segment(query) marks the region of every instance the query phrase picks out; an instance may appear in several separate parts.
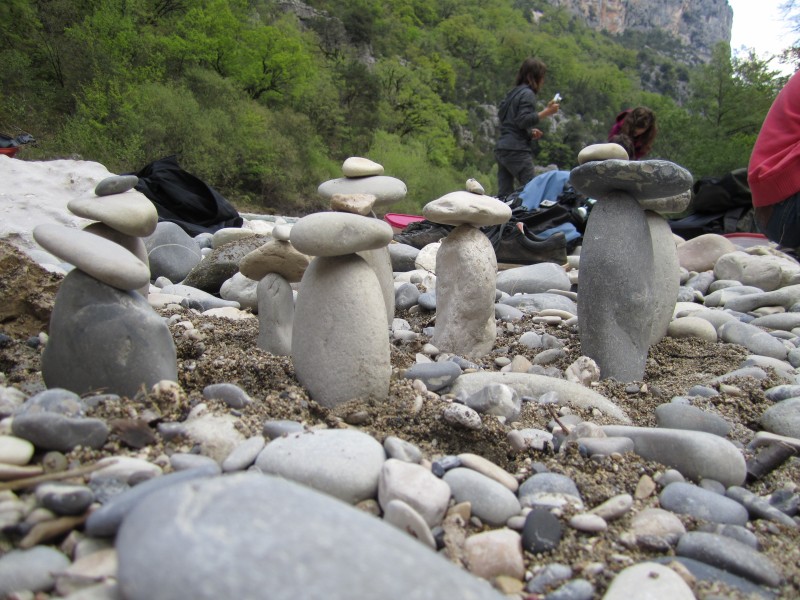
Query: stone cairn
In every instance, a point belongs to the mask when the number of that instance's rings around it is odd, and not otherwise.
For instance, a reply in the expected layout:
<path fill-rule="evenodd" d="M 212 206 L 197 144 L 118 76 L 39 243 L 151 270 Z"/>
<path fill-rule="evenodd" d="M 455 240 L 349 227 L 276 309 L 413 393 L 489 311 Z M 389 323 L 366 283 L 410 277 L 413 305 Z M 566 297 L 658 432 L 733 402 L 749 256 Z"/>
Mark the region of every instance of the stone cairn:
<path fill-rule="evenodd" d="M 455 226 L 441 243 L 436 258 L 436 324 L 432 342 L 439 350 L 474 358 L 482 357 L 492 350 L 496 337 L 496 324 L 494 310 L 497 273 L 497 263 L 495 253 L 490 241 L 479 228 L 506 223 L 512 215 L 510 207 L 497 199 L 483 194 L 483 189 L 476 180 L 468 180 L 467 185 L 468 191 L 453 192 L 429 203 L 423 209 L 424 218 L 436 223 Z"/>
<path fill-rule="evenodd" d="M 374 209 L 383 210 L 405 197 L 407 193 L 407 187 L 401 180 L 384 175 L 384 166 L 364 157 L 349 157 L 343 162 L 342 169 L 344 177 L 323 182 L 318 188 L 318 193 L 331 201 L 331 211 L 375 216 Z M 388 246 L 358 253 L 373 268 L 380 282 L 386 308 L 387 325 L 391 326 L 395 313 L 395 296 L 393 272 Z"/>
<path fill-rule="evenodd" d="M 275 355 L 287 356 L 291 355 L 291 345 L 294 317 L 294 295 L 290 284 L 299 282 L 310 262 L 310 257 L 296 250 L 290 241 L 291 226 L 287 224 L 279 224 L 272 231 L 273 239 L 244 256 L 239 265 L 240 272 L 248 278 L 258 282 L 256 293 L 258 304 L 259 334 L 257 340 L 258 347 Z"/>
<path fill-rule="evenodd" d="M 74 199 L 66 206 L 74 215 L 98 221 L 81 230 L 54 224 L 41 224 L 33 230 L 34 239 L 46 250 L 74 267 L 60 284 L 50 322 L 49 339 L 42 356 L 42 376 L 48 388 L 60 387 L 81 394 L 100 391 L 133 397 L 144 385 L 147 389 L 163 379 L 177 381 L 176 349 L 167 325 L 153 310 L 146 300 L 150 277 L 146 251 L 141 238 L 154 232 L 158 218 L 155 206 L 144 196 L 132 190 L 138 180 L 135 176 L 113 176 L 100 181 L 93 194 Z"/>
<path fill-rule="evenodd" d="M 643 380 L 648 348 L 665 336 L 677 298 L 680 274 L 675 242 L 668 224 L 662 214 L 682 212 L 689 205 L 692 176 L 687 170 L 671 162 L 659 160 L 629 161 L 624 150 L 616 144 L 599 144 L 585 148 L 578 156 L 579 166 L 572 170 L 569 182 L 581 193 L 598 200 L 590 214 L 582 245 L 578 302 L 578 319 L 582 353 L 596 361 L 604 378 L 614 378 L 624 382 Z"/>
<path fill-rule="evenodd" d="M 384 221 L 351 213 L 321 212 L 302 217 L 291 229 L 290 241 L 297 250 L 314 257 L 301 280 L 295 307 L 295 318 L 291 343 L 291 355 L 298 380 L 316 401 L 324 406 L 331 407 L 358 397 L 370 397 L 383 401 L 388 397 L 391 372 L 389 335 L 383 291 L 376 272 L 359 253 L 384 247 L 392 240 L 392 228 Z"/>

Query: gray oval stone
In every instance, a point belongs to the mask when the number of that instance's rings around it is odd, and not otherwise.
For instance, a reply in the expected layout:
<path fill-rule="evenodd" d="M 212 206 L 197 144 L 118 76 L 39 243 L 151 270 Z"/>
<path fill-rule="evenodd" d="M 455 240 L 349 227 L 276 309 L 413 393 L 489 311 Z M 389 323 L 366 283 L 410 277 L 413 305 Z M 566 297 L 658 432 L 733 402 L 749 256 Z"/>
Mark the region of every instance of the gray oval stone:
<path fill-rule="evenodd" d="M 154 204 L 145 196 L 137 191 L 123 194 L 116 194 L 108 196 L 87 196 L 75 198 L 68 202 L 67 208 L 75 215 L 104 223 L 113 229 L 127 235 L 138 237 L 148 236 L 154 232 L 158 222 L 158 213 Z"/>
<path fill-rule="evenodd" d="M 356 430 L 316 430 L 292 434 L 272 440 L 261 452 L 256 460 L 256 466 L 263 472 L 277 475 L 303 484 L 352 504 L 374 497 L 378 490 L 379 477 L 386 457 L 383 446 L 371 436 Z"/>
<path fill-rule="evenodd" d="M 150 272 L 149 267 L 126 249 L 111 241 L 84 231 L 54 224 L 42 224 L 33 229 L 33 237 L 43 248 L 103 283 L 122 290 L 137 290 L 150 282 Z"/>
<path fill-rule="evenodd" d="M 280 478 L 261 474 L 245 473 L 174 486 L 146 498 L 125 520 L 115 543 L 119 557 L 119 586 L 126 600 L 160 600 L 238 598 L 261 598 L 267 591 L 270 598 L 281 599 L 298 598 L 338 600 L 352 599 L 355 590 L 366 590 L 374 598 L 458 598 L 466 600 L 500 600 L 505 596 L 389 524 L 306 487 Z"/>
<path fill-rule="evenodd" d="M 303 217 L 292 228 L 290 239 L 292 244 L 299 252 L 312 256 L 325 257 L 338 256 L 385 247 L 392 239 L 393 233 L 390 225 L 384 221 L 359 215 L 346 213 L 320 212 Z"/>
<path fill-rule="evenodd" d="M 116 194 L 120 194 L 132 189 L 137 185 L 139 180 L 137 176 L 133 175 L 115 175 L 102 179 L 96 186 L 94 192 L 97 196 L 106 196 Z"/>
<path fill-rule="evenodd" d="M 637 201 L 662 199 L 681 194 L 690 189 L 693 183 L 692 175 L 687 170 L 672 162 L 661 160 L 631 161 L 613 159 L 609 160 L 589 162 L 573 169 L 570 174 L 570 182 L 576 190 L 588 196 L 601 200 L 613 193 L 625 192 L 634 197 Z"/>
<path fill-rule="evenodd" d="M 471 502 L 472 514 L 489 525 L 497 527 L 505 524 L 509 518 L 520 513 L 521 507 L 516 495 L 499 482 L 471 469 L 459 467 L 447 471 L 443 478 L 450 487 L 454 498 L 456 502 Z"/>
<path fill-rule="evenodd" d="M 407 187 L 402 181 L 396 178 L 383 175 L 370 176 L 353 178 L 347 177 L 330 180 L 322 183 L 318 188 L 318 193 L 329 200 L 335 194 L 349 195 L 354 194 L 373 194 L 376 198 L 375 208 L 380 208 L 388 206 L 404 198 L 407 193 Z"/>
<path fill-rule="evenodd" d="M 673 482 L 666 486 L 659 496 L 660 503 L 663 508 L 679 514 L 687 514 L 697 518 L 719 523 L 742 525 L 748 523 L 749 517 L 747 509 L 739 503 L 719 494 L 714 493 L 692 484 L 680 482 Z"/>

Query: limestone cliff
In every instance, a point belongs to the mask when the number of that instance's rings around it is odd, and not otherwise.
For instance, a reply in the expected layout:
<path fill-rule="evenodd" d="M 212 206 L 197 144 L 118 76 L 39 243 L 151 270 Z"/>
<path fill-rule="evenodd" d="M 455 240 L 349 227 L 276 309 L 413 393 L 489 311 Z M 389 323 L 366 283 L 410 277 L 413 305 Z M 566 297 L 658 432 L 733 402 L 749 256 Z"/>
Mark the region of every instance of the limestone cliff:
<path fill-rule="evenodd" d="M 733 12 L 727 0 L 548 0 L 552 5 L 562 7 L 579 16 L 591 27 L 608 31 L 613 34 L 619 34 L 629 30 L 638 30 L 642 31 L 658 29 L 668 32 L 685 46 L 692 49 L 695 56 L 702 61 L 707 61 L 715 44 L 721 41 L 730 42 Z"/>

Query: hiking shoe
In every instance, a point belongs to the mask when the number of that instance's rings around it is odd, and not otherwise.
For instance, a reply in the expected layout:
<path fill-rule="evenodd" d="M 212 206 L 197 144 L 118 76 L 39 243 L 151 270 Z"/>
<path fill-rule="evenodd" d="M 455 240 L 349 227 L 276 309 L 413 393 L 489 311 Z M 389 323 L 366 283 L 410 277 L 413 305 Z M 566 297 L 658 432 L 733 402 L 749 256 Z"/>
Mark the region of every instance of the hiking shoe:
<path fill-rule="evenodd" d="M 547 238 L 539 237 L 529 232 L 523 223 L 517 223 L 515 227 L 506 233 L 495 245 L 496 258 L 498 263 L 505 263 L 525 265 L 549 262 L 564 265 L 567 261 L 567 244 L 565 234 L 561 232 L 557 232 Z"/>
<path fill-rule="evenodd" d="M 420 250 L 427 245 L 436 242 L 441 241 L 454 228 L 434 223 L 428 220 L 411 223 L 401 232 L 393 236 L 394 241 L 412 246 Z"/>

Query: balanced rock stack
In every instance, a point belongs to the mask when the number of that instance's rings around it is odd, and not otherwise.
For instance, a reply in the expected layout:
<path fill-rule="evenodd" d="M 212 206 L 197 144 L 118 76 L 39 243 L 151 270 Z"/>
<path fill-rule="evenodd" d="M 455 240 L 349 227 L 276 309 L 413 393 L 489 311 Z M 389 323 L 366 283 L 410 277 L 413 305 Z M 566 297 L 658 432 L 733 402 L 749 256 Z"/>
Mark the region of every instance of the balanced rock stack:
<path fill-rule="evenodd" d="M 301 280 L 295 307 L 295 319 L 292 333 L 291 354 L 297 378 L 314 400 L 325 406 L 334 406 L 357 397 L 370 397 L 384 401 L 388 397 L 391 372 L 389 334 L 386 319 L 386 306 L 381 284 L 373 268 L 358 253 L 385 247 L 392 240 L 392 228 L 384 221 L 356 214 L 337 212 L 322 212 L 303 217 L 291 228 L 290 241 L 298 251 L 314 257 Z"/>
<path fill-rule="evenodd" d="M 602 144 L 585 148 L 579 155 L 579 166 L 572 170 L 569 180 L 577 191 L 598 200 L 590 215 L 583 241 L 578 312 L 582 353 L 594 359 L 600 367 L 602 377 L 630 381 L 643 379 L 648 348 L 666 333 L 676 300 L 680 277 L 676 246 L 668 225 L 660 213 L 680 212 L 688 206 L 688 191 L 692 184 L 691 173 L 679 166 L 663 160 L 633 161 L 619 159 L 618 144 Z"/>
<path fill-rule="evenodd" d="M 99 390 L 132 397 L 143 385 L 148 388 L 162 379 L 177 380 L 176 349 L 167 326 L 138 291 L 148 292 L 150 273 L 141 237 L 153 233 L 158 219 L 155 207 L 146 197 L 132 190 L 136 182 L 135 176 L 109 177 L 96 186 L 95 195 L 74 199 L 68 203 L 68 209 L 76 215 L 99 221 L 82 230 L 51 224 L 38 225 L 33 232 L 33 237 L 45 250 L 76 267 L 63 279 L 57 295 L 49 326 L 50 338 L 42 356 L 42 375 L 48 388 L 59 387 L 81 394 Z"/>
<path fill-rule="evenodd" d="M 294 295 L 290 284 L 299 282 L 310 262 L 310 257 L 296 250 L 290 242 L 291 225 L 281 223 L 272 230 L 273 239 L 247 254 L 239 263 L 240 273 L 250 279 L 258 281 L 257 289 L 259 328 L 257 343 L 258 347 L 275 355 L 287 356 L 291 355 L 291 346 L 294 317 Z"/>
<path fill-rule="evenodd" d="M 407 187 L 401 180 L 383 175 L 385 167 L 369 159 L 361 157 L 350 157 L 343 162 L 342 169 L 344 177 L 324 182 L 319 186 L 318 191 L 323 197 L 330 199 L 332 211 L 358 214 L 363 216 L 374 215 L 373 208 L 383 209 L 404 198 L 407 192 Z M 395 298 L 392 263 L 387 246 L 358 253 L 374 270 L 380 283 L 386 307 L 387 326 L 391 326 L 395 311 Z"/>
<path fill-rule="evenodd" d="M 455 191 L 429 203 L 423 209 L 424 218 L 436 223 L 455 226 L 442 242 L 436 256 L 436 324 L 433 343 L 440 350 L 474 358 L 482 357 L 492 350 L 496 337 L 496 325 L 494 309 L 497 273 L 497 262 L 492 244 L 480 228 L 506 223 L 512 215 L 510 207 L 495 198 L 483 195 L 479 182 L 470 179 L 467 186 L 475 191 Z"/>

